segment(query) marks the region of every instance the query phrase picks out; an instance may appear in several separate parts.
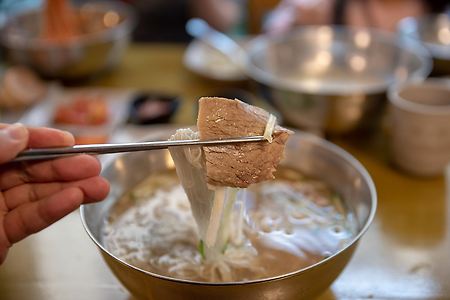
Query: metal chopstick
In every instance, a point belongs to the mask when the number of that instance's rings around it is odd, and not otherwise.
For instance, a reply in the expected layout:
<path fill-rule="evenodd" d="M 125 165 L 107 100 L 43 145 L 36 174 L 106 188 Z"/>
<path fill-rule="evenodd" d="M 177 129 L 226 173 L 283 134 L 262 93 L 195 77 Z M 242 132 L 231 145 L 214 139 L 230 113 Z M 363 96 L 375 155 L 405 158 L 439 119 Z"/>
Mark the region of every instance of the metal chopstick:
<path fill-rule="evenodd" d="M 34 160 L 42 160 L 74 155 L 81 154 L 89 154 L 93 155 L 141 151 L 165 149 L 169 147 L 190 146 L 209 146 L 249 142 L 258 142 L 266 140 L 263 136 L 250 136 L 213 140 L 184 140 L 162 141 L 139 142 L 131 143 L 100 144 L 80 145 L 76 145 L 72 147 L 49 148 L 31 149 L 21 152 L 12 162 L 16 162 Z"/>

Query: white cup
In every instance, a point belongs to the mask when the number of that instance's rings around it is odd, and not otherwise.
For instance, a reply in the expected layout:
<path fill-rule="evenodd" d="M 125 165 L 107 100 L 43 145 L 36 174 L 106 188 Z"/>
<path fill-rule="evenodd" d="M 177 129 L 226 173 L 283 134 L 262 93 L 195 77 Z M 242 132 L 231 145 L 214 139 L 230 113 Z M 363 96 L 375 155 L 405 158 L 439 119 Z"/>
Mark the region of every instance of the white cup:
<path fill-rule="evenodd" d="M 402 85 L 393 87 L 389 90 L 390 112 L 390 151 L 393 162 L 402 169 L 415 175 L 430 176 L 443 174 L 445 167 L 450 161 L 450 80 L 442 79 L 429 79 L 423 82 L 415 83 L 406 83 Z"/>

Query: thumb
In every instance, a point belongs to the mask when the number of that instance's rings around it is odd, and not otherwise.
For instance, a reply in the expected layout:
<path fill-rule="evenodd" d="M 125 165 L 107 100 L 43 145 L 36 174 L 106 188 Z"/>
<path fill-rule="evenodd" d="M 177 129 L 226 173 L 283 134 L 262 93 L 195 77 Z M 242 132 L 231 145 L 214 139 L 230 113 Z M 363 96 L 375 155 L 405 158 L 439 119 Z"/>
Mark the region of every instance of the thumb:
<path fill-rule="evenodd" d="M 8 125 L 0 129 L 0 164 L 7 162 L 13 159 L 20 152 L 25 149 L 28 143 L 28 139 L 29 133 L 25 126 L 19 123 L 17 123 L 12 125 Z"/>

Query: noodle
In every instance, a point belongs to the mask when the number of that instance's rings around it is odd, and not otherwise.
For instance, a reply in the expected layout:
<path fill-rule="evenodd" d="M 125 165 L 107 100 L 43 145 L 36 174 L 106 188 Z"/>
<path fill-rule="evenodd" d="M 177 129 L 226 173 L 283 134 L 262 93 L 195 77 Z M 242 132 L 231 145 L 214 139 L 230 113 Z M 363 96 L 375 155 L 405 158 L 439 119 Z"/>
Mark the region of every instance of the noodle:
<path fill-rule="evenodd" d="M 263 136 L 269 143 L 272 143 L 273 139 L 273 132 L 275 128 L 276 122 L 276 118 L 274 115 L 270 114 L 265 128 Z"/>
<path fill-rule="evenodd" d="M 206 183 L 205 164 L 201 148 L 195 147 L 173 147 L 169 149 L 175 164 L 177 173 L 191 205 L 192 212 L 196 222 L 200 238 L 199 249 L 205 264 L 204 272 L 208 278 L 212 278 L 222 281 L 228 281 L 233 279 L 231 266 L 251 268 L 252 257 L 257 254 L 251 247 L 239 249 L 243 239 L 242 226 L 233 226 L 233 222 L 243 223 L 239 220 L 234 220 L 240 215 L 242 219 L 242 214 L 236 214 L 234 207 L 238 194 L 238 189 L 226 187 L 212 187 Z M 171 140 L 192 139 L 198 138 L 198 134 L 190 129 L 179 129 L 171 138 Z M 238 248 L 229 247 L 232 242 L 238 240 L 240 243 Z M 244 260 L 238 259 L 245 256 Z"/>
<path fill-rule="evenodd" d="M 109 219 L 104 227 L 103 242 L 106 248 L 119 258 L 141 269 L 172 277 L 207 282 L 219 282 L 242 281 L 280 275 L 306 267 L 332 254 L 347 245 L 356 232 L 357 222 L 349 216 L 340 198 L 321 182 L 309 179 L 293 180 L 285 179 L 292 176 L 292 169 L 280 168 L 276 180 L 258 184 L 246 190 L 238 190 L 233 206 L 228 200 L 232 195 L 226 197 L 222 218 L 228 219 L 229 228 L 222 226 L 223 232 L 219 232 L 217 244 L 222 244 L 227 239 L 226 248 L 215 252 L 215 248 L 207 249 L 204 244 L 202 255 L 199 231 L 190 203 L 175 173 L 161 173 L 153 175 L 139 185 L 135 187 L 116 204 Z M 231 206 L 231 212 L 227 217 L 227 210 Z"/>

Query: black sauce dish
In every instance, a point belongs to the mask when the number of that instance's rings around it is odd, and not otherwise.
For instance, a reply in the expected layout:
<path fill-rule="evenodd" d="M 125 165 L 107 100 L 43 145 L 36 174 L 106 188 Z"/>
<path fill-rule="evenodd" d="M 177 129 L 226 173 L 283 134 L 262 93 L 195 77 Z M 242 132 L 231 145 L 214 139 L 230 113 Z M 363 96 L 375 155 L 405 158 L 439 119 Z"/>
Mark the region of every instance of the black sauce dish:
<path fill-rule="evenodd" d="M 176 112 L 180 103 L 180 98 L 177 96 L 149 92 L 137 94 L 130 103 L 129 108 L 129 113 L 128 122 L 132 124 L 143 125 L 162 123 L 169 123 L 172 117 Z"/>

